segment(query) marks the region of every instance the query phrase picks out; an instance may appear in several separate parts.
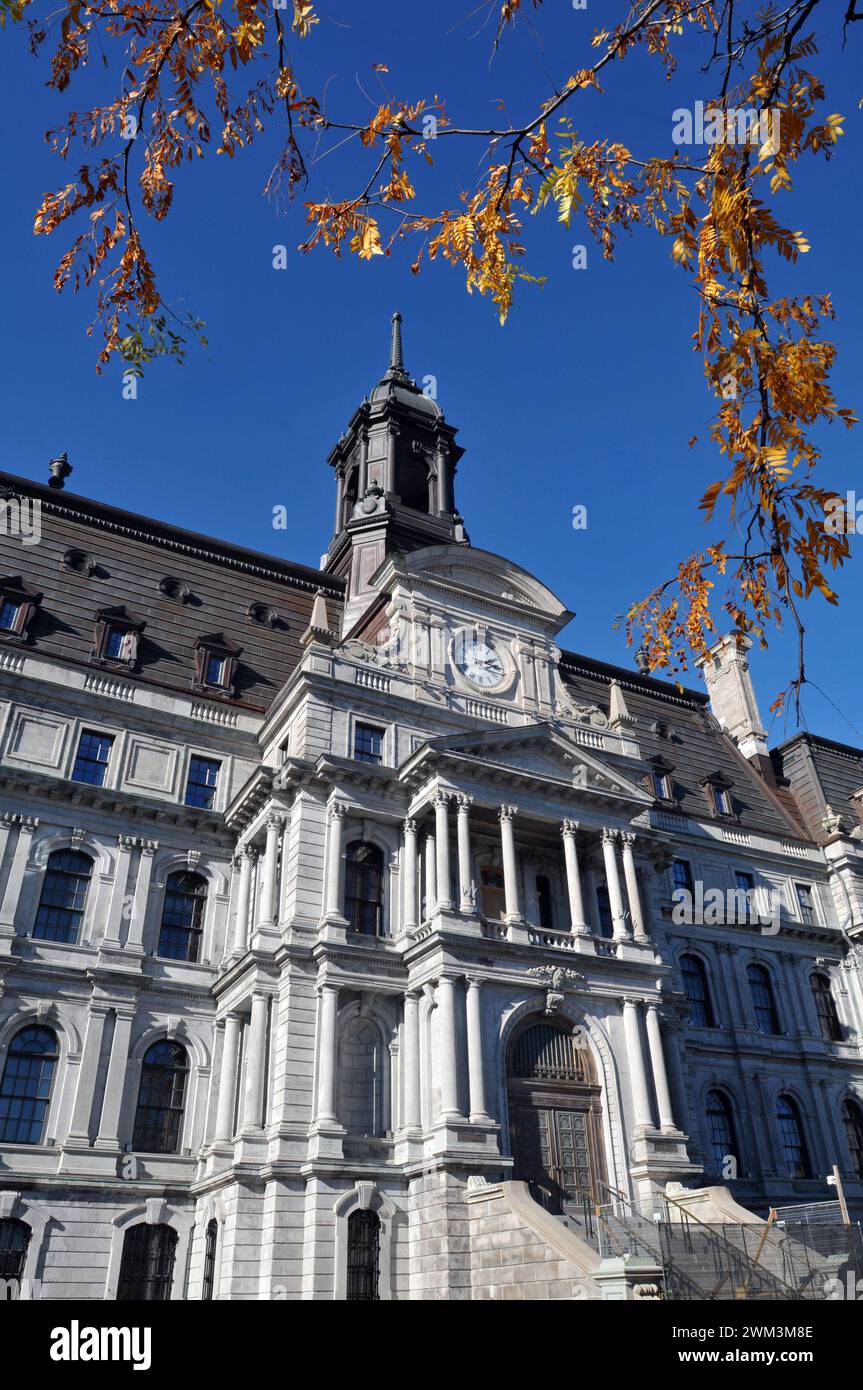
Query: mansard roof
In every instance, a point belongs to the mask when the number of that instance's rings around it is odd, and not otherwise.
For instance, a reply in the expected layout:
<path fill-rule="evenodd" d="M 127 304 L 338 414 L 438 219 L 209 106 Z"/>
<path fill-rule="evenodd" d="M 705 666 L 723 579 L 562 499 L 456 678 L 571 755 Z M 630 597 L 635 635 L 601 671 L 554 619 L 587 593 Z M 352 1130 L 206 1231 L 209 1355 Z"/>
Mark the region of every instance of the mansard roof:
<path fill-rule="evenodd" d="M 786 784 L 813 839 L 821 844 L 838 833 L 849 833 L 860 827 L 863 816 L 863 803 L 857 798 L 863 796 L 863 749 L 801 732 L 771 751 L 771 758 L 778 777 Z"/>

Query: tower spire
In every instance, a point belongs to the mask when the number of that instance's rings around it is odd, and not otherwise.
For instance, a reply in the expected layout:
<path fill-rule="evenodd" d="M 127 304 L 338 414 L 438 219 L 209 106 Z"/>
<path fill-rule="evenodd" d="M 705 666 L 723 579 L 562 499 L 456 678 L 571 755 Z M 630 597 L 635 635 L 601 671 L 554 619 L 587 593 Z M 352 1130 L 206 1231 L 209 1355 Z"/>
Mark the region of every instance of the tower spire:
<path fill-rule="evenodd" d="M 401 331 L 402 315 L 397 311 L 392 314 L 391 327 L 391 347 L 389 368 L 386 376 L 390 378 L 398 376 L 402 377 L 406 375 L 403 358 L 402 337 Z"/>

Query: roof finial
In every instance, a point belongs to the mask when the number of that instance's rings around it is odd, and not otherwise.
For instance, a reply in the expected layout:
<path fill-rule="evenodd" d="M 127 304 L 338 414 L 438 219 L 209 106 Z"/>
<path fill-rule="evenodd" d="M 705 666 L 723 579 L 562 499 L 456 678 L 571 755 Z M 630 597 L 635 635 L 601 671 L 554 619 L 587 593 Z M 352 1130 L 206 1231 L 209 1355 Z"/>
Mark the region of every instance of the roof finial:
<path fill-rule="evenodd" d="M 402 316 L 397 310 L 392 316 L 391 350 L 390 361 L 390 372 L 404 373 L 404 368 L 401 331 Z"/>

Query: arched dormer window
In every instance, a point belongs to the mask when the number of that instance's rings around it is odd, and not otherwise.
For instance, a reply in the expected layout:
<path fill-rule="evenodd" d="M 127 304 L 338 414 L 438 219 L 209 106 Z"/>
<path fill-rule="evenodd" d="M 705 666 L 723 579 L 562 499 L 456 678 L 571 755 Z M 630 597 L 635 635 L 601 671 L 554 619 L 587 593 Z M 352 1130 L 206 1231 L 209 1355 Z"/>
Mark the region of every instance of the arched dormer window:
<path fill-rule="evenodd" d="M 380 935 L 382 926 L 383 888 L 384 855 L 378 846 L 362 841 L 353 841 L 347 845 L 346 858 L 345 905 L 344 914 L 352 931 L 366 935 Z"/>
<path fill-rule="evenodd" d="M 781 1030 L 772 981 L 769 971 L 762 965 L 754 963 L 749 965 L 747 973 L 758 1030 L 764 1034 L 779 1035 Z"/>
<path fill-rule="evenodd" d="M 841 1041 L 843 1035 L 829 976 L 820 970 L 811 976 L 811 985 L 816 1006 L 821 1034 L 824 1039 L 832 1042 Z"/>
<path fill-rule="evenodd" d="M 168 1225 L 139 1223 L 129 1228 L 125 1233 L 117 1294 L 117 1301 L 164 1301 L 170 1300 L 178 1233 Z"/>
<path fill-rule="evenodd" d="M 863 1178 L 863 1109 L 857 1101 L 847 1097 L 842 1103 L 841 1112 L 853 1168 L 858 1177 Z"/>
<path fill-rule="evenodd" d="M 689 1007 L 690 1022 L 695 1026 L 704 1027 L 714 1027 L 715 1022 L 706 968 L 700 957 L 689 954 L 681 957 L 680 966 L 684 991 Z"/>
<path fill-rule="evenodd" d="M 32 1233 L 30 1227 L 22 1221 L 14 1218 L 0 1219 L 0 1287 L 5 1287 L 7 1299 L 11 1288 L 19 1288 L 23 1277 L 28 1249 Z"/>
<path fill-rule="evenodd" d="M 33 938 L 69 944 L 77 944 L 93 867 L 92 860 L 86 855 L 77 851 L 65 849 L 55 851 L 49 856 L 33 930 Z"/>
<path fill-rule="evenodd" d="M 43 1142 L 45 1126 L 59 1050 L 56 1036 L 49 1028 L 31 1024 L 17 1032 L 10 1044 L 0 1086 L 0 1142 L 38 1145 Z"/>
<path fill-rule="evenodd" d="M 158 948 L 158 956 L 190 962 L 199 961 L 207 887 L 206 880 L 199 874 L 182 871 L 170 874 L 166 885 Z"/>
<path fill-rule="evenodd" d="M 777 1102 L 776 1115 L 785 1162 L 790 1176 L 803 1179 L 811 1177 L 811 1167 L 799 1112 L 795 1101 L 787 1095 L 780 1095 Z"/>
<path fill-rule="evenodd" d="M 707 1093 L 705 1111 L 707 1121 L 709 1150 L 712 1160 L 712 1170 L 716 1175 L 725 1177 L 728 1173 L 728 1159 L 733 1160 L 733 1176 L 737 1176 L 739 1169 L 739 1158 L 733 1114 L 730 1104 L 724 1093 L 718 1090 L 712 1090 Z"/>
<path fill-rule="evenodd" d="M 143 1059 L 133 1138 L 133 1149 L 142 1152 L 169 1154 L 178 1152 L 189 1066 L 186 1051 L 181 1045 L 168 1039 L 163 1039 L 150 1046 Z"/>

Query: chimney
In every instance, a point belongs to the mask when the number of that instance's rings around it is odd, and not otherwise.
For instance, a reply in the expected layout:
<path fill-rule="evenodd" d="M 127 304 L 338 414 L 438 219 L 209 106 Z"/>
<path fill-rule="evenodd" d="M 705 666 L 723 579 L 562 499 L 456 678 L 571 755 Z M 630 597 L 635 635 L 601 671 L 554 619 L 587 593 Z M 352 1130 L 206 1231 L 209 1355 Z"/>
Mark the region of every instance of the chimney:
<path fill-rule="evenodd" d="M 769 775 L 767 770 L 772 768 L 768 752 L 766 738 L 750 673 L 747 654 L 752 644 L 745 636 L 725 636 L 718 641 L 698 663 L 704 675 L 712 709 L 721 727 L 737 745 L 741 754 L 756 765 L 763 775 Z"/>

